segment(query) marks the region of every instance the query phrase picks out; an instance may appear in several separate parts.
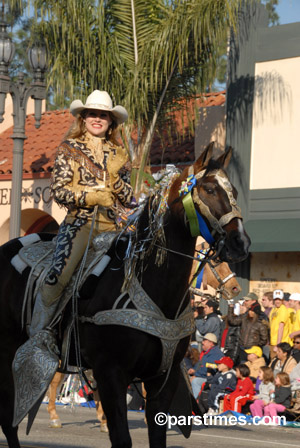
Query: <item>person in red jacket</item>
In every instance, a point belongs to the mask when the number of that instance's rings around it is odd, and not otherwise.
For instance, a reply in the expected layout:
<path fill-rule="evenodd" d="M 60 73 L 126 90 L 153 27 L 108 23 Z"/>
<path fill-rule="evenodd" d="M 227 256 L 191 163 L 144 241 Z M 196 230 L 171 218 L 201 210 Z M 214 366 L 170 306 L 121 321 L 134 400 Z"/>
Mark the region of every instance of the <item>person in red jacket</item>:
<path fill-rule="evenodd" d="M 224 407 L 223 412 L 230 410 L 235 411 L 240 413 L 243 405 L 245 405 L 247 401 L 251 400 L 255 394 L 254 390 L 254 386 L 250 378 L 250 370 L 248 366 L 244 364 L 240 364 L 236 369 L 237 385 L 235 391 L 228 395 L 225 395 L 224 400 Z"/>

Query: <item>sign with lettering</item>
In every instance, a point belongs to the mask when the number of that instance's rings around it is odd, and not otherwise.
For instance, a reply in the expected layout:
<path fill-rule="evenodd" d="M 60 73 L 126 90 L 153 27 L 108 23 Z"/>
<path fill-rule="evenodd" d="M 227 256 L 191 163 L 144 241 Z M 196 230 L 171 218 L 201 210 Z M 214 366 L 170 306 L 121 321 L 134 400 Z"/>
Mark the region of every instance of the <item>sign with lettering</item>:
<path fill-rule="evenodd" d="M 30 202 L 37 205 L 42 201 L 42 203 L 49 204 L 51 200 L 51 195 L 50 186 L 41 187 L 43 186 L 37 186 L 33 189 L 32 187 L 28 188 L 22 188 L 22 202 Z M 11 188 L 0 188 L 0 205 L 11 205 Z"/>

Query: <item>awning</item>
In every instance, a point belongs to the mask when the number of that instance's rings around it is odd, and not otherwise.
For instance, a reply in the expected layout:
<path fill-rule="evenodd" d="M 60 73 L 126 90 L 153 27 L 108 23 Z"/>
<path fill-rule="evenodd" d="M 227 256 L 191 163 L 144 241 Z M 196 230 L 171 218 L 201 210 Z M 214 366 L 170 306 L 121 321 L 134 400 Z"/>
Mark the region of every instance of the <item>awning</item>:
<path fill-rule="evenodd" d="M 267 219 L 247 221 L 245 225 L 246 230 L 250 237 L 251 241 L 250 252 L 279 252 L 300 251 L 300 219 L 272 219 L 266 220 Z"/>

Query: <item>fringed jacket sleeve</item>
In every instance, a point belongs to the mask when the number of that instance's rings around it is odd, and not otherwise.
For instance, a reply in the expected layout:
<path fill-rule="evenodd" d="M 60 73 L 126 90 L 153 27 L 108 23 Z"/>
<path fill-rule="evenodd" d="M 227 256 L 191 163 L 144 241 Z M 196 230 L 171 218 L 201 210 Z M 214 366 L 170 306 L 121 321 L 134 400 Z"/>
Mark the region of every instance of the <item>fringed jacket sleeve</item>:
<path fill-rule="evenodd" d="M 108 158 L 107 165 L 107 170 L 109 174 L 110 180 L 110 185 L 113 192 L 122 205 L 127 206 L 131 203 L 133 195 L 133 190 L 130 184 L 123 179 L 127 174 L 124 167 L 128 160 L 128 156 L 125 149 L 120 146 L 115 149 L 115 155 Z"/>
<path fill-rule="evenodd" d="M 105 185 L 105 177 L 103 172 L 103 179 L 99 179 L 102 170 L 99 170 L 98 177 L 89 171 L 89 164 L 85 157 L 73 156 L 71 148 L 67 148 L 67 145 L 62 145 L 58 150 L 53 170 L 52 181 L 52 193 L 54 198 L 57 203 L 66 207 L 70 210 L 77 207 L 84 208 L 88 208 L 97 205 L 107 207 L 111 207 L 114 203 L 114 198 L 113 193 L 109 187 Z"/>

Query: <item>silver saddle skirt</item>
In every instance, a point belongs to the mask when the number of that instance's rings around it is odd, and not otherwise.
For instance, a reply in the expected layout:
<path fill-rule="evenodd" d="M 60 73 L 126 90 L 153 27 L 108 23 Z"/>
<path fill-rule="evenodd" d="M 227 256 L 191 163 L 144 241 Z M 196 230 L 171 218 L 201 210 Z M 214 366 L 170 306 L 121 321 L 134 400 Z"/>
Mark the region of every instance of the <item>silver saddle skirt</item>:
<path fill-rule="evenodd" d="M 25 269 L 29 267 L 30 271 L 23 304 L 22 321 L 22 325 L 26 324 L 27 330 L 30 324 L 32 309 L 31 299 L 35 300 L 36 295 L 42 282 L 44 281 L 52 262 L 53 253 L 55 249 L 56 236 L 52 241 L 42 241 L 38 234 L 32 234 L 19 239 L 23 246 L 15 257 L 12 258 L 11 262 L 15 269 L 21 274 Z M 110 262 L 110 257 L 106 255 L 113 241 L 119 234 L 119 232 L 104 232 L 95 237 L 87 253 L 84 265 L 78 280 L 78 272 L 81 266 L 78 266 L 73 275 L 62 296 L 60 310 L 62 310 L 75 292 L 76 287 L 78 291 L 89 275 L 93 274 L 99 277 Z"/>

